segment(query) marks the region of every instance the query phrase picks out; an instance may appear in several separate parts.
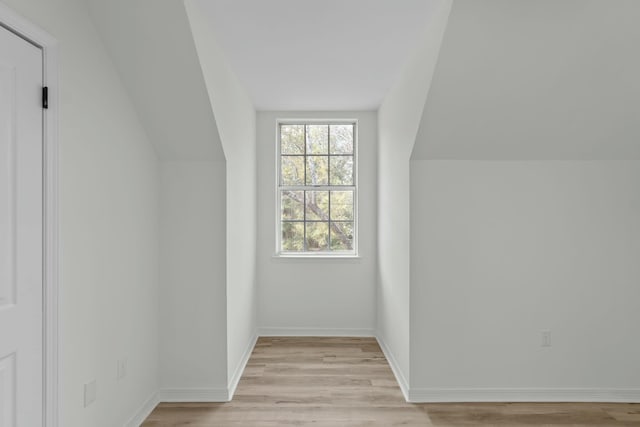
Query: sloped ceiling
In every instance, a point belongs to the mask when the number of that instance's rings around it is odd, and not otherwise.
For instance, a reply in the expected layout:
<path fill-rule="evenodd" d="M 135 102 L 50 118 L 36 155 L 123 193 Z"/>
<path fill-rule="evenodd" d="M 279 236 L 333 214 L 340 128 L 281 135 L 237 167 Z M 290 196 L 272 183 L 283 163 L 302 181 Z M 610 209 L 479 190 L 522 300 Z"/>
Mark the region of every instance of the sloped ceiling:
<path fill-rule="evenodd" d="M 441 1 L 437 0 L 268 0 L 197 0 L 232 68 L 249 93 L 256 108 L 261 110 L 377 110 L 388 91 L 418 47 L 432 14 Z"/>
<path fill-rule="evenodd" d="M 94 21 L 129 93 L 151 141 L 155 144 L 162 159 L 177 160 L 223 160 L 224 156 L 189 24 L 184 3 L 178 0 L 87 0 Z"/>
<path fill-rule="evenodd" d="M 419 159 L 640 159 L 640 1 L 630 0 L 454 0 L 453 6 L 412 157 Z"/>

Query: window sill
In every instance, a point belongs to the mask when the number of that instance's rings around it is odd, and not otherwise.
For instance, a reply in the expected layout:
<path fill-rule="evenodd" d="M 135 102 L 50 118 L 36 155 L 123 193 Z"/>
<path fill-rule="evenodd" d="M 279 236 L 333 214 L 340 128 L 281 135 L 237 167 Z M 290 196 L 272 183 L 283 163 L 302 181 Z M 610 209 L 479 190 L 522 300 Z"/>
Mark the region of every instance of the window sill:
<path fill-rule="evenodd" d="M 359 260 L 363 258 L 360 255 L 356 254 L 297 254 L 281 253 L 277 253 L 272 255 L 272 259 L 285 260 Z"/>

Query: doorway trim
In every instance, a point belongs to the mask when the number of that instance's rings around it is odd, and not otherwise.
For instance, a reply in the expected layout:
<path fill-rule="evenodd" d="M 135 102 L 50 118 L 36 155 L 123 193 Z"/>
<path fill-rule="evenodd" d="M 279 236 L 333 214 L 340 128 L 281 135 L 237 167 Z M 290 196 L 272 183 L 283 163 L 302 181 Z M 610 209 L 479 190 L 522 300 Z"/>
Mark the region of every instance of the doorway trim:
<path fill-rule="evenodd" d="M 59 397 L 60 393 L 59 382 L 59 250 L 58 225 L 58 44 L 57 40 L 15 12 L 0 1 L 0 25 L 29 42 L 41 48 L 43 53 L 43 85 L 48 87 L 49 103 L 48 109 L 43 110 L 43 234 L 43 272 L 43 350 L 44 394 L 43 399 L 44 427 L 59 427 Z"/>

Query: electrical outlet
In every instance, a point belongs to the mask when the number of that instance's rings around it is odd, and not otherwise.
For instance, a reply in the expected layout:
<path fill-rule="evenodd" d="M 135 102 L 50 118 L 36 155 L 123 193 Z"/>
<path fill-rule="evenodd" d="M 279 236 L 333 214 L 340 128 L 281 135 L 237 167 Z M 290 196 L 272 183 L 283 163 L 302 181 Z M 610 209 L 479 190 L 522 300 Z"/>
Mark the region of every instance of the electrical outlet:
<path fill-rule="evenodd" d="M 127 374 L 127 359 L 126 358 L 118 360 L 117 365 L 117 380 L 121 380 L 125 378 Z"/>
<path fill-rule="evenodd" d="M 96 399 L 97 395 L 97 387 L 96 380 L 94 380 L 84 385 L 84 406 L 85 408 L 92 404 Z"/>
<path fill-rule="evenodd" d="M 543 330 L 541 333 L 542 338 L 541 345 L 543 347 L 551 347 L 551 331 L 549 330 Z"/>

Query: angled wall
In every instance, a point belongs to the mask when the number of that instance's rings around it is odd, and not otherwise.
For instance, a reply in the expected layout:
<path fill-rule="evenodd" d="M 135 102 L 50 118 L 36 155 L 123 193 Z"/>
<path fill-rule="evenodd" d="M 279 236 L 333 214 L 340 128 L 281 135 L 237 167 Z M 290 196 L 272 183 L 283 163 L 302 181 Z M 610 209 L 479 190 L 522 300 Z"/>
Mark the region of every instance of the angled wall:
<path fill-rule="evenodd" d="M 640 351 L 633 326 L 640 321 L 637 309 L 640 247 L 640 125 L 637 119 L 640 115 L 640 59 L 636 53 L 640 38 L 640 4 L 633 1 L 575 0 L 455 0 L 412 156 L 411 172 L 411 401 L 640 401 L 640 378 L 635 367 Z M 551 347 L 542 346 L 544 331 L 551 331 Z"/>
<path fill-rule="evenodd" d="M 422 124 L 420 139 L 413 150 L 412 159 L 470 159 L 503 160 L 524 159 L 536 160 L 617 159 L 637 156 L 640 123 L 637 119 L 640 112 L 640 84 L 637 77 L 640 72 L 640 59 L 636 52 L 640 29 L 637 23 L 640 5 L 635 0 L 542 0 L 538 1 L 522 0 L 455 0 Z"/>
<path fill-rule="evenodd" d="M 215 119 L 213 115 L 188 19 L 183 2 L 168 0 L 86 0 L 90 7 L 91 15 L 117 68 L 123 83 L 131 97 L 140 118 L 152 142 L 157 148 L 161 159 L 174 160 L 222 160 L 224 155 L 219 139 Z"/>
<path fill-rule="evenodd" d="M 451 0 L 439 1 L 417 53 L 386 97 L 378 113 L 378 259 L 377 334 L 405 394 L 409 385 L 410 365 L 410 309 L 409 249 L 410 239 L 409 218 L 410 214 L 409 191 L 410 184 L 409 161 L 439 52 L 441 39 L 447 23 Z"/>

